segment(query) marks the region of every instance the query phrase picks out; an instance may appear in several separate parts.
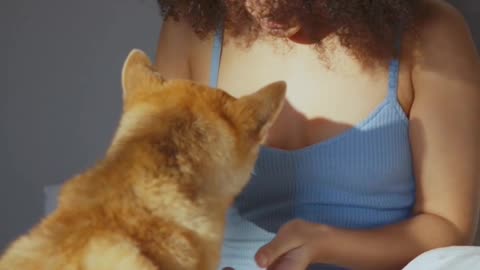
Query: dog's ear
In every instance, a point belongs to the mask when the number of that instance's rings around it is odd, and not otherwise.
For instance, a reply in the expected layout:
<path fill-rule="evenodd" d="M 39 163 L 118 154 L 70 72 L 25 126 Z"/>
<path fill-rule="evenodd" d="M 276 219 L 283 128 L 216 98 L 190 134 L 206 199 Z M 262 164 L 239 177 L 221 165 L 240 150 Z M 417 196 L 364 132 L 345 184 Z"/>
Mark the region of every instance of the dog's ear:
<path fill-rule="evenodd" d="M 133 49 L 127 57 L 123 66 L 122 73 L 122 79 L 123 97 L 125 98 L 129 95 L 138 91 L 146 91 L 163 83 L 165 81 L 162 77 L 155 69 L 146 53 L 141 50 L 137 49 Z"/>
<path fill-rule="evenodd" d="M 229 104 L 228 113 L 241 132 L 244 132 L 255 140 L 264 141 L 268 130 L 277 117 L 283 106 L 286 93 L 286 82 L 280 81 L 268 85 L 250 95 L 244 96 Z"/>

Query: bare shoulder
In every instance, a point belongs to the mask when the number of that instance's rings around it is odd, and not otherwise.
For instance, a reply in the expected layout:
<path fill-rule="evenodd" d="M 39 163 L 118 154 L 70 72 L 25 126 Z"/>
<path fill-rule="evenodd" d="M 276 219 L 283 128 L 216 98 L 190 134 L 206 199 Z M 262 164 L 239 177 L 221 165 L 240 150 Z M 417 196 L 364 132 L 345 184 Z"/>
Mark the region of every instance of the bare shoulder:
<path fill-rule="evenodd" d="M 183 21 L 177 21 L 171 18 L 167 18 L 163 23 L 160 29 L 160 32 L 156 56 L 156 66 L 161 73 L 166 77 L 170 79 L 191 79 L 190 64 L 190 59 L 196 40 L 198 40 L 191 26 Z"/>
<path fill-rule="evenodd" d="M 443 0 L 424 0 L 423 3 L 422 19 L 418 22 L 417 33 L 417 41 L 415 44 L 413 57 L 414 69 L 437 71 L 441 71 L 441 73 L 457 74 L 459 76 L 472 76 L 477 77 L 479 70 L 479 56 L 468 25 L 460 11 L 450 4 Z"/>

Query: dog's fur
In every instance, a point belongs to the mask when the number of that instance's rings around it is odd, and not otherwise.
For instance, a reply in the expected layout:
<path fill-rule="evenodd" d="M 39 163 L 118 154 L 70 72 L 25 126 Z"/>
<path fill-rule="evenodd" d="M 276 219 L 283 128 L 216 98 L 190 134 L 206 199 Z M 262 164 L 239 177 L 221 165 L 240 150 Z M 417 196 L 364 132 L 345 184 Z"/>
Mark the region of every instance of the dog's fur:
<path fill-rule="evenodd" d="M 237 99 L 218 89 L 214 89 L 184 80 L 166 80 L 155 70 L 146 54 L 139 50 L 133 50 L 125 62 L 122 75 L 124 110 L 119 127 L 104 159 L 91 169 L 67 182 L 62 189 L 57 210 L 47 217 L 27 234 L 11 244 L 0 260 L 0 270 L 212 270 L 217 268 L 223 239 L 224 223 L 226 212 L 234 198 L 247 183 L 266 132 L 282 106 L 285 94 L 285 84 L 281 82 L 272 84 L 250 95 Z"/>

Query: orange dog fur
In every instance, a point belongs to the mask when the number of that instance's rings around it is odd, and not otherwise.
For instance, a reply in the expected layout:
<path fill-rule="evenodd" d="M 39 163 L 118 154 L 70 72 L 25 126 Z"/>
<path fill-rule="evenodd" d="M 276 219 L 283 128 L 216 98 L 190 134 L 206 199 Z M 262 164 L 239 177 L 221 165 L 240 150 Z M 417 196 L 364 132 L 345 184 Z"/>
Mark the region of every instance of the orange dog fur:
<path fill-rule="evenodd" d="M 218 268 L 226 212 L 233 200 L 247 183 L 266 133 L 282 107 L 285 95 L 285 84 L 281 82 L 274 83 L 252 94 L 237 99 L 218 89 L 213 89 L 185 80 L 166 80 L 155 70 L 146 54 L 139 50 L 133 50 L 128 57 L 122 71 L 124 110 L 118 129 L 104 158 L 92 168 L 68 181 L 62 188 L 57 209 L 29 232 L 12 243 L 0 259 L 0 270 L 205 270 Z"/>

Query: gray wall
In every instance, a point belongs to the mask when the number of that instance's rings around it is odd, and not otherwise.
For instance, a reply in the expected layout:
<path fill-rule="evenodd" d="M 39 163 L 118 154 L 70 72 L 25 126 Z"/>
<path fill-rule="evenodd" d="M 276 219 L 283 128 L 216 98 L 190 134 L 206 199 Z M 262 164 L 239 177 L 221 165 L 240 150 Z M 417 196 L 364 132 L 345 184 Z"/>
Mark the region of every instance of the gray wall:
<path fill-rule="evenodd" d="M 161 22 L 154 0 L 4 0 L 0 0 L 0 94 L 0 249 L 19 234 L 24 232 L 43 215 L 43 186 L 60 182 L 93 164 L 106 149 L 118 120 L 121 106 L 120 71 L 124 58 L 132 47 L 144 49 L 153 57 Z M 458 0 L 457 4 L 462 9 L 473 28 L 478 44 L 480 44 L 480 1 Z"/>
<path fill-rule="evenodd" d="M 135 47 L 146 50 L 153 58 L 161 23 L 155 0 L 0 0 L 0 84 L 0 250 L 15 237 L 36 222 L 43 215 L 43 186 L 63 181 L 94 163 L 106 149 L 118 120 L 121 109 L 120 73 L 123 62 L 130 50 Z"/>

